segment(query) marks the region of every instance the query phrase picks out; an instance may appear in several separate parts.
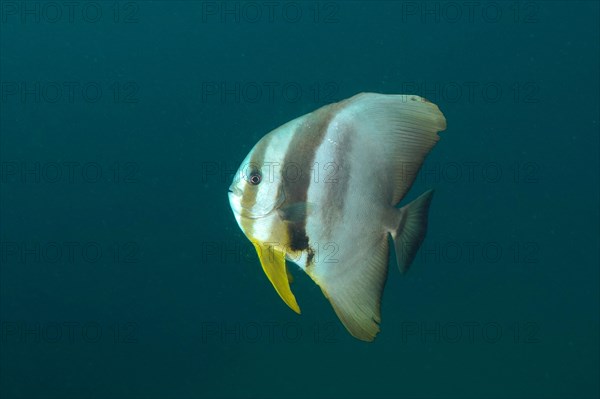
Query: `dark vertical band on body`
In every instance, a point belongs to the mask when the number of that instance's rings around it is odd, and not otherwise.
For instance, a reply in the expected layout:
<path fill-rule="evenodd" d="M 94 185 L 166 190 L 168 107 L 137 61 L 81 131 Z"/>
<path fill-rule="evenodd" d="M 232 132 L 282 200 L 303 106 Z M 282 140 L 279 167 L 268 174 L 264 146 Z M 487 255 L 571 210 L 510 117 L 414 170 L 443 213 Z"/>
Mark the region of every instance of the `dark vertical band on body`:
<path fill-rule="evenodd" d="M 285 172 L 287 164 L 297 166 L 300 174 L 293 180 L 286 176 L 282 176 L 283 183 L 281 187 L 284 191 L 286 200 L 283 207 L 306 202 L 312 174 L 311 172 L 317 151 L 324 139 L 330 122 L 338 108 L 339 104 L 333 104 L 315 111 L 307 117 L 295 132 L 284 159 L 283 168 Z M 306 233 L 306 214 L 299 220 L 289 220 L 287 224 L 290 248 L 295 251 L 309 250 L 309 238 Z"/>

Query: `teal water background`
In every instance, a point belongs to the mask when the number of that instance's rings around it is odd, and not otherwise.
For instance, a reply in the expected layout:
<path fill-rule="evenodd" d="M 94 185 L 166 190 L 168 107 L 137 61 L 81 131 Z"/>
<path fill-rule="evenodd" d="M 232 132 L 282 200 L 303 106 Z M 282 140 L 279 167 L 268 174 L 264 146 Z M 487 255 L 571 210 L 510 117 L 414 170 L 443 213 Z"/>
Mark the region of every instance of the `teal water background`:
<path fill-rule="evenodd" d="M 599 23 L 600 6 L 595 1 L 473 2 L 251 2 L 151 1 L 29 2 L 1 1 L 0 10 L 0 398 L 239 398 L 245 397 L 594 398 L 599 396 Z M 262 271 L 252 247 L 236 225 L 226 196 L 232 173 L 259 138 L 272 129 L 317 107 L 364 91 L 421 95 L 438 104 L 449 122 L 405 202 L 434 187 L 428 236 L 409 274 L 402 277 L 392 262 L 382 303 L 382 330 L 374 344 L 357 341 L 344 330 L 318 286 L 297 271 L 293 289 L 304 314 L 297 316 L 278 298 Z"/>

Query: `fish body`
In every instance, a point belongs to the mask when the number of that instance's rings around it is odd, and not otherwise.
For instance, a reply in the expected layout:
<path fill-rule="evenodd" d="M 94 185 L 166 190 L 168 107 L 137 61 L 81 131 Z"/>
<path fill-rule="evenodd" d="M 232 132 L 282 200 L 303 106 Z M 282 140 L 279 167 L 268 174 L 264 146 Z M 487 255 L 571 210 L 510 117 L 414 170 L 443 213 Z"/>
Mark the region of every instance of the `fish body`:
<path fill-rule="evenodd" d="M 354 337 L 371 342 L 379 332 L 381 295 L 387 278 L 389 254 L 389 235 L 393 241 L 399 268 L 403 273 L 407 270 L 425 236 L 428 210 L 432 195 L 430 190 L 404 207 L 396 207 L 410 188 L 425 157 L 439 139 L 438 132 L 446 129 L 446 120 L 437 106 L 418 96 L 362 93 L 343 101 L 328 105 L 291 121 L 264 136 L 249 153 L 237 172 L 229 192 L 230 204 L 240 228 L 255 246 L 264 271 L 278 293 L 287 305 L 299 314 L 300 309 L 290 288 L 286 260 L 297 264 L 323 291 L 343 324 Z"/>

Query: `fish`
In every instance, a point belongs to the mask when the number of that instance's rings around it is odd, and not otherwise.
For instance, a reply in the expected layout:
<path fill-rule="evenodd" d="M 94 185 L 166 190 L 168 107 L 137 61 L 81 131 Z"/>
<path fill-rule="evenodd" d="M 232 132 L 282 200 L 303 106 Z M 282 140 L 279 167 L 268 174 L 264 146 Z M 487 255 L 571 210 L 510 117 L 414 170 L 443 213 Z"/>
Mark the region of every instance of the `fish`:
<path fill-rule="evenodd" d="M 234 175 L 228 193 L 230 205 L 239 227 L 255 248 L 263 270 L 279 296 L 295 313 L 302 313 L 290 286 L 293 279 L 288 266 L 294 264 L 303 271 L 319 286 L 341 322 L 352 336 L 363 341 L 372 342 L 380 331 L 382 294 L 387 279 L 390 247 L 394 247 L 398 267 L 403 275 L 408 271 L 426 234 L 429 208 L 434 191 L 429 190 L 404 206 L 398 206 L 410 189 L 425 158 L 440 138 L 437 133 L 446 129 L 446 119 L 437 105 L 417 95 L 384 94 L 363 92 L 344 100 L 327 105 L 284 124 L 262 137 L 249 152 Z"/>

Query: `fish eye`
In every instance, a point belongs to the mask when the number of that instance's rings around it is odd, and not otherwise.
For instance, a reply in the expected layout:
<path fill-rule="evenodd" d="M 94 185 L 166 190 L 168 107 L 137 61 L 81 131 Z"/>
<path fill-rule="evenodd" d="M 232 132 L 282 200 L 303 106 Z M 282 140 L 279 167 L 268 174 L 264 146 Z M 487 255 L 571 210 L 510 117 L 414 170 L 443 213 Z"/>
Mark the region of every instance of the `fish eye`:
<path fill-rule="evenodd" d="M 248 179 L 248 182 L 253 185 L 259 185 L 262 180 L 262 176 L 260 172 L 258 171 L 253 171 L 250 175 Z"/>

